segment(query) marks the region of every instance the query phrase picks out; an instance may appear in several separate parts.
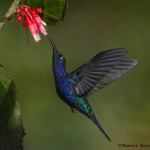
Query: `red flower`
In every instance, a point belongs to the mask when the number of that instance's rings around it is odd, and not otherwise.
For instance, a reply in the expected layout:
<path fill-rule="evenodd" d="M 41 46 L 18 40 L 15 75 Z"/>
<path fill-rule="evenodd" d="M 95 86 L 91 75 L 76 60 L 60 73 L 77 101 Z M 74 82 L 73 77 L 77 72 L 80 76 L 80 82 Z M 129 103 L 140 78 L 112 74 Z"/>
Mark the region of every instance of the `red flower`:
<path fill-rule="evenodd" d="M 24 19 L 23 25 L 24 27 L 28 27 L 35 41 L 37 42 L 41 40 L 41 38 L 40 38 L 38 30 L 40 30 L 46 37 L 47 33 L 45 28 L 46 24 L 43 20 L 42 20 L 38 14 L 39 13 L 44 12 L 40 9 L 42 8 L 32 8 L 26 5 L 19 5 L 19 6 L 16 10 L 16 12 L 18 15 L 16 19 L 18 23 L 19 22 L 21 21 L 21 15 L 23 15 Z M 58 20 L 58 18 L 52 15 L 50 16 L 57 18 Z"/>

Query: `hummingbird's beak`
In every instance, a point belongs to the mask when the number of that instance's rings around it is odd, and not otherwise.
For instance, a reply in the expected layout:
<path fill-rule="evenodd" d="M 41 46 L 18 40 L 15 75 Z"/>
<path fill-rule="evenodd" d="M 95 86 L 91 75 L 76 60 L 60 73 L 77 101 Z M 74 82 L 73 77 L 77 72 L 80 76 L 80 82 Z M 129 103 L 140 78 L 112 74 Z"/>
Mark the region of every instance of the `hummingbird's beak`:
<path fill-rule="evenodd" d="M 53 52 L 56 53 L 58 52 L 54 43 L 50 35 L 48 33 L 47 36 L 51 43 L 53 48 Z"/>

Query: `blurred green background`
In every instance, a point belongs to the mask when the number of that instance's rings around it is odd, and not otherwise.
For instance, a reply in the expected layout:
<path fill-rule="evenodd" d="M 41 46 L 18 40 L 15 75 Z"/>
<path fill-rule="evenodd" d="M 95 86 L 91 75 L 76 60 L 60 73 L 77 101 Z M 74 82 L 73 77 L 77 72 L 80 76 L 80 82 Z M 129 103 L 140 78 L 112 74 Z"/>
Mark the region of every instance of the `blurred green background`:
<path fill-rule="evenodd" d="M 128 57 L 134 58 L 138 60 L 138 65 L 122 77 L 101 91 L 96 93 L 89 97 L 89 101 L 99 121 L 113 142 L 108 142 L 92 122 L 84 116 L 78 113 L 71 113 L 70 108 L 60 100 L 55 91 L 55 87 L 52 69 L 52 48 L 48 39 L 41 35 L 42 39 L 40 44 L 36 44 L 29 32 L 29 45 L 28 47 L 26 33 L 21 22 L 18 24 L 15 32 L 13 32 L 16 22 L 8 22 L 0 32 L 0 62 L 11 75 L 15 81 L 21 102 L 21 106 L 23 118 L 23 122 L 26 134 L 24 141 L 25 150 L 84 150 L 109 150 L 117 150 L 126 148 L 119 148 L 117 144 L 150 144 L 150 85 L 150 8 L 150 1 L 146 0 L 138 0 L 134 1 L 128 0 L 125 1 L 121 0 L 79 0 L 77 1 L 69 0 L 69 8 L 61 25 L 54 28 L 49 29 L 49 32 L 53 38 L 59 51 L 63 53 L 67 61 L 67 70 L 70 72 L 88 60 L 97 53 L 104 50 L 115 48 L 125 48 L 129 50 Z M 12 1 L 6 0 L 0 2 L 0 18 L 6 12 Z"/>

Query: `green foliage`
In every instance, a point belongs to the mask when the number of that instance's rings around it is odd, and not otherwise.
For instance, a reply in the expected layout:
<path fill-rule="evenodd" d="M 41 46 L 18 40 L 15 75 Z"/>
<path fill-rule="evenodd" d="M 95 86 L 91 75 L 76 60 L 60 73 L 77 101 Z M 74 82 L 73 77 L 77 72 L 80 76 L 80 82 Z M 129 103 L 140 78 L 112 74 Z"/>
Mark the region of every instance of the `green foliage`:
<path fill-rule="evenodd" d="M 33 8 L 42 8 L 42 10 L 50 14 L 59 18 L 60 19 L 57 19 L 53 17 L 43 13 L 41 16 L 43 20 L 47 23 L 48 26 L 55 26 L 59 24 L 60 24 L 64 17 L 67 6 L 67 0 L 43 0 L 45 1 L 41 0 L 22 0 L 23 4 L 27 5 Z"/>
<path fill-rule="evenodd" d="M 16 90 L 14 82 L 13 82 L 8 74 L 3 68 L 4 67 L 0 66 L 0 150 L 22 150 L 23 136 L 23 130 L 21 118 L 21 114 L 20 110 L 19 101 Z"/>

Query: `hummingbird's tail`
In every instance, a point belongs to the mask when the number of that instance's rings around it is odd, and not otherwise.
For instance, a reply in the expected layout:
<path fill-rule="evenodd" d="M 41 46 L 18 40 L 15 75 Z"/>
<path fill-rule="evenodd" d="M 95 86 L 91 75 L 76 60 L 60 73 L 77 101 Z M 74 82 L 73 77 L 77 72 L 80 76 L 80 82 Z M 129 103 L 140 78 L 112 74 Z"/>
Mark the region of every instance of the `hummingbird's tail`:
<path fill-rule="evenodd" d="M 94 123 L 104 135 L 110 142 L 111 140 L 107 134 L 106 134 L 104 130 L 100 124 L 97 120 L 96 117 L 93 117 L 91 118 Z"/>

